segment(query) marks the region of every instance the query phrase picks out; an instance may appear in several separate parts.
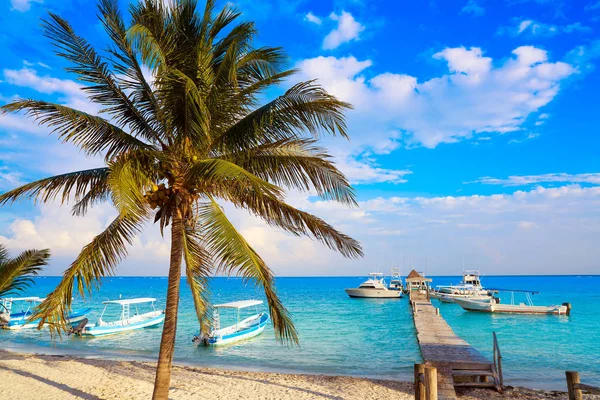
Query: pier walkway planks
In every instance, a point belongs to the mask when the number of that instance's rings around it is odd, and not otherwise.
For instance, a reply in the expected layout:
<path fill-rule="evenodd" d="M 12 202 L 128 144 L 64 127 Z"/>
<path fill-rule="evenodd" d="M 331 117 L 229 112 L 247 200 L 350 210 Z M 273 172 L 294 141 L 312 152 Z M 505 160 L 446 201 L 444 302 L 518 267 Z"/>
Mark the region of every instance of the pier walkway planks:
<path fill-rule="evenodd" d="M 438 394 L 440 399 L 456 399 L 455 386 L 470 386 L 491 387 L 498 386 L 494 383 L 486 381 L 491 376 L 497 383 L 497 375 L 493 364 L 480 353 L 464 340 L 457 336 L 431 303 L 425 296 L 411 296 L 411 300 L 414 322 L 423 359 L 426 364 L 435 366 L 438 370 Z"/>

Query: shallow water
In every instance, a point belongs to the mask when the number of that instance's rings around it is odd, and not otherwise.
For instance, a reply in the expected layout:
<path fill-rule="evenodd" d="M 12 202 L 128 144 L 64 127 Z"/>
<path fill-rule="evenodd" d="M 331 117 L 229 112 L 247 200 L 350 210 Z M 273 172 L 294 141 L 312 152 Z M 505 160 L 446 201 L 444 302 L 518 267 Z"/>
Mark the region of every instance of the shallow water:
<path fill-rule="evenodd" d="M 283 346 L 276 342 L 272 327 L 268 326 L 264 334 L 251 340 L 221 348 L 196 347 L 190 342 L 197 329 L 191 296 L 183 280 L 175 360 L 180 363 L 258 370 L 354 375 L 405 380 L 411 380 L 413 364 L 421 360 L 407 299 L 349 299 L 342 289 L 357 286 L 365 279 L 357 277 L 313 278 L 289 278 L 277 279 L 278 294 L 292 315 L 300 337 L 300 347 Z M 533 298 L 535 304 L 543 305 L 570 302 L 573 307 L 571 316 L 490 315 L 463 311 L 457 304 L 440 304 L 441 313 L 457 334 L 491 359 L 493 330 L 497 333 L 503 357 L 505 384 L 564 390 L 564 370 L 577 369 L 587 383 L 600 385 L 600 276 L 492 276 L 482 278 L 486 287 L 536 290 L 542 292 Z M 100 338 L 68 338 L 52 341 L 46 331 L 0 331 L 0 339 L 5 349 L 53 353 L 73 353 L 86 356 L 145 358 L 151 359 L 157 357 L 161 328 L 155 328 Z M 159 306 L 164 306 L 167 278 L 114 277 L 106 280 L 102 287 L 86 305 L 94 309 L 89 321 L 94 322 L 102 310 L 101 302 L 108 299 L 139 297 L 157 297 Z M 260 290 L 237 279 L 215 278 L 211 284 L 213 302 L 218 303 L 251 298 L 263 298 Z M 43 296 L 52 290 L 59 281 L 58 277 L 42 277 L 27 294 Z M 433 285 L 457 283 L 461 277 L 433 277 Z M 233 320 L 232 312 L 222 318 L 222 326 Z M 505 295 L 502 302 L 511 301 Z M 75 307 L 83 305 L 79 300 Z"/>

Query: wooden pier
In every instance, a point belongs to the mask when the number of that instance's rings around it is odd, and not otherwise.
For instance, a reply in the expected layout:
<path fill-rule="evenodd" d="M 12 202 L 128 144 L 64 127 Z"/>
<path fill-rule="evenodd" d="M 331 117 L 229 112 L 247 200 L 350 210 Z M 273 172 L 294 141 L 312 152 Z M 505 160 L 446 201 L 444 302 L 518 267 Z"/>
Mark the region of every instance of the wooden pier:
<path fill-rule="evenodd" d="M 502 387 L 501 368 L 501 356 L 494 336 L 494 353 L 495 361 L 491 362 L 464 340 L 457 336 L 440 314 L 438 309 L 431 304 L 426 291 L 410 291 L 410 303 L 412 308 L 414 322 L 423 359 L 426 365 L 434 366 L 437 370 L 437 394 L 439 399 L 456 399 L 455 387 L 490 387 L 501 391 Z"/>

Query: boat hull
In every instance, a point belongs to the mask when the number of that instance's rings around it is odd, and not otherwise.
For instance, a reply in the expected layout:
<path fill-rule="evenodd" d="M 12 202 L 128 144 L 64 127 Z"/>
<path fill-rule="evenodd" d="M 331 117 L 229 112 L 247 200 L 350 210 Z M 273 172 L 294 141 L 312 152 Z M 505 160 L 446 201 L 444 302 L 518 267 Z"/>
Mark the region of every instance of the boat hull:
<path fill-rule="evenodd" d="M 464 309 L 470 311 L 497 313 L 520 314 L 543 314 L 567 315 L 567 307 L 563 305 L 541 306 L 535 306 L 522 304 L 518 305 L 506 304 L 499 304 L 492 301 L 481 301 L 461 299 L 455 299 L 455 302 L 459 304 Z"/>
<path fill-rule="evenodd" d="M 208 337 L 207 344 L 211 346 L 218 346 L 225 345 L 248 339 L 260 335 L 264 330 L 269 320 L 269 316 L 265 313 L 260 313 L 258 319 L 258 323 L 247 328 L 228 334 Z M 225 330 L 230 329 L 231 327 L 222 329 Z"/>
<path fill-rule="evenodd" d="M 354 298 L 401 298 L 403 294 L 402 291 L 396 290 L 374 289 L 349 288 L 345 290 L 349 297 Z"/>
<path fill-rule="evenodd" d="M 441 293 L 434 291 L 430 292 L 430 297 L 444 303 L 456 303 L 455 299 L 478 300 L 488 300 L 491 296 L 484 296 L 469 294 L 455 294 Z"/>
<path fill-rule="evenodd" d="M 30 329 L 34 329 L 38 327 L 40 320 L 28 321 L 26 320 L 32 315 L 31 311 L 26 313 L 19 313 L 15 316 L 11 316 L 10 321 L 3 327 L 6 329 L 13 330 Z M 67 321 L 68 325 L 75 325 L 85 318 L 87 314 L 91 313 L 91 307 L 86 309 L 77 310 L 69 314 Z"/>
<path fill-rule="evenodd" d="M 80 336 L 94 337 L 111 335 L 130 331 L 152 327 L 160 324 L 164 321 L 165 315 L 163 311 L 156 311 L 144 314 L 131 318 L 129 323 L 124 324 L 120 321 L 117 323 L 111 323 L 104 325 L 96 325 L 86 326 L 81 332 Z"/>

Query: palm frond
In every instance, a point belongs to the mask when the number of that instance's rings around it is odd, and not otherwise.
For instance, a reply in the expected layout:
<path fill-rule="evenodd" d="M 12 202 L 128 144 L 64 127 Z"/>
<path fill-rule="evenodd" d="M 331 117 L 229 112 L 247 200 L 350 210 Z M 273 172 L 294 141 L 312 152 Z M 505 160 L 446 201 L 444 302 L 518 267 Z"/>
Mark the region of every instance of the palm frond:
<path fill-rule="evenodd" d="M 136 219 L 141 219 L 148 214 L 149 210 L 148 203 L 144 197 L 144 193 L 151 188 L 156 179 L 155 165 L 153 159 L 148 157 L 148 153 L 128 153 L 109 163 L 109 174 L 107 183 L 112 201 L 121 216 L 132 216 Z"/>
<path fill-rule="evenodd" d="M 197 230 L 202 233 L 202 237 L 218 265 L 218 272 L 223 272 L 229 275 L 234 273 L 245 278 L 253 280 L 256 284 L 262 286 L 267 300 L 276 335 L 279 340 L 290 343 L 298 343 L 298 337 L 290 315 L 279 299 L 275 290 L 273 274 L 262 259 L 235 228 L 227 218 L 218 204 L 212 198 L 211 201 L 200 205 L 197 211 L 199 219 Z"/>
<path fill-rule="evenodd" d="M 347 138 L 347 129 L 343 113 L 345 109 L 352 108 L 350 104 L 341 101 L 328 93 L 312 81 L 296 84 L 283 95 L 250 113 L 227 130 L 214 142 L 213 149 L 217 151 L 236 151 L 268 142 L 304 137 L 306 132 L 317 138 L 323 132 L 333 135 L 339 134 Z"/>
<path fill-rule="evenodd" d="M 142 115 L 154 116 L 156 120 L 160 121 L 161 109 L 157 98 L 145 76 L 141 66 L 138 61 L 138 56 L 127 36 L 127 29 L 119 10 L 117 0 L 100 0 L 99 9 L 102 23 L 106 31 L 114 44 L 114 47 L 110 47 L 108 51 L 113 57 L 113 64 L 117 73 L 115 79 L 119 86 L 126 90 L 131 90 L 132 94 L 131 98 L 136 108 L 139 109 Z M 165 133 L 163 128 L 159 123 L 154 126 L 161 137 L 161 144 L 164 144 L 164 140 Z"/>
<path fill-rule="evenodd" d="M 29 198 L 35 201 L 41 200 L 44 203 L 54 200 L 58 195 L 61 195 L 61 202 L 65 203 L 69 201 L 70 196 L 74 196 L 77 201 L 85 195 L 88 189 L 103 182 L 106 182 L 108 178 L 109 168 L 98 168 L 94 169 L 80 171 L 63 174 L 43 179 L 29 183 L 0 195 L 0 205 L 15 201 L 21 198 Z"/>
<path fill-rule="evenodd" d="M 246 209 L 263 219 L 267 223 L 272 226 L 280 228 L 297 236 L 301 235 L 312 236 L 332 250 L 336 250 L 344 256 L 350 258 L 356 258 L 364 256 L 359 242 L 337 230 L 332 226 L 321 219 L 309 213 L 297 209 L 278 199 L 268 197 L 258 198 L 250 194 L 241 193 L 238 199 L 233 200 L 234 204 Z"/>
<path fill-rule="evenodd" d="M 183 253 L 186 266 L 186 279 L 191 291 L 197 318 L 200 326 L 201 333 L 208 333 L 212 324 L 212 309 L 209 297 L 208 278 L 212 272 L 212 258 L 208 252 L 204 249 L 195 234 L 188 229 L 184 229 L 183 244 Z"/>
<path fill-rule="evenodd" d="M 33 278 L 41 271 L 43 266 L 46 266 L 50 257 L 50 249 L 38 250 L 26 250 L 14 259 L 9 260 L 4 246 L 0 245 L 0 298 L 7 297 L 11 295 L 24 292 L 33 282 Z"/>
<path fill-rule="evenodd" d="M 37 123 L 51 128 L 53 133 L 57 133 L 59 138 L 64 142 L 72 143 L 81 149 L 87 154 L 92 156 L 103 152 L 108 160 L 115 155 L 124 152 L 145 149 L 155 149 L 152 145 L 146 143 L 129 134 L 100 117 L 96 116 L 65 106 L 44 101 L 24 100 L 19 100 L 1 107 L 1 112 L 9 112 L 26 111 L 26 115 L 33 118 Z"/>
<path fill-rule="evenodd" d="M 68 328 L 66 320 L 70 310 L 74 294 L 77 293 L 83 298 L 91 294 L 94 288 L 98 289 L 101 285 L 103 277 L 113 275 L 115 267 L 127 256 L 127 245 L 131 245 L 134 238 L 140 231 L 142 220 L 136 220 L 127 216 L 118 216 L 105 230 L 94 238 L 91 243 L 85 246 L 76 259 L 65 272 L 61 281 L 58 285 L 35 310 L 31 320 L 41 319 L 38 328 L 48 324 L 52 334 L 60 334 Z"/>
<path fill-rule="evenodd" d="M 195 188 L 198 192 L 203 193 L 211 194 L 215 196 L 227 199 L 234 193 L 251 191 L 256 197 L 261 198 L 264 196 L 277 198 L 281 198 L 282 194 L 281 189 L 274 185 L 259 178 L 238 165 L 223 159 L 207 159 L 196 162 L 188 172 L 185 181 L 185 186 Z"/>
<path fill-rule="evenodd" d="M 336 167 L 331 160 L 331 157 L 324 148 L 318 147 L 315 140 L 307 139 L 289 139 L 261 145 L 224 156 L 227 159 L 259 177 L 284 187 L 297 189 L 303 191 L 316 190 L 317 194 L 325 199 L 337 201 L 350 206 L 357 206 L 355 195 L 353 190 L 346 178 Z"/>
<path fill-rule="evenodd" d="M 90 186 L 89 190 L 74 204 L 71 210 L 72 215 L 77 216 L 83 216 L 87 213 L 88 209 L 97 204 L 107 201 L 110 197 L 110 187 L 107 179 L 96 182 Z"/>
<path fill-rule="evenodd" d="M 155 122 L 150 113 L 142 113 L 140 109 L 136 108 L 125 92 L 116 83 L 114 74 L 110 70 L 107 64 L 103 59 L 86 40 L 76 34 L 69 23 L 56 14 L 49 12 L 50 19 L 43 20 L 44 35 L 51 40 L 57 49 L 57 54 L 64 58 L 73 65 L 66 70 L 78 75 L 81 81 L 91 84 L 82 89 L 89 94 L 90 101 L 106 106 L 102 111 L 110 114 L 120 126 L 130 128 L 135 136 L 140 136 L 154 143 L 160 143 L 160 135 L 155 129 Z"/>

